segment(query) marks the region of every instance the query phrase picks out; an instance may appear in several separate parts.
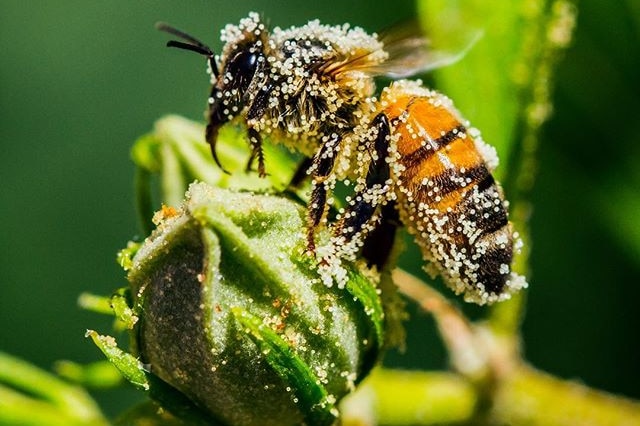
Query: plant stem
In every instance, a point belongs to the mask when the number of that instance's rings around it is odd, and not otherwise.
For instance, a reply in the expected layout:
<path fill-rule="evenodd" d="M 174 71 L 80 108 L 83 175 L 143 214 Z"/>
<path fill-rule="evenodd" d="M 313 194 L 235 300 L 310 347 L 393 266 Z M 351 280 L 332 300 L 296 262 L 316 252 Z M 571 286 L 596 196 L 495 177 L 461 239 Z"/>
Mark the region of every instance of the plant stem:
<path fill-rule="evenodd" d="M 539 371 L 523 363 L 518 365 L 504 380 L 495 384 L 493 404 L 480 420 L 477 409 L 480 400 L 475 386 L 460 376 L 453 373 L 406 371 L 381 369 L 375 372 L 366 380 L 355 394 L 347 399 L 342 406 L 342 426 L 397 425 L 430 425 L 456 423 L 544 426 L 565 426 L 584 425 L 599 426 L 640 424 L 640 403 L 605 393 L 575 382 L 562 380 Z"/>
<path fill-rule="evenodd" d="M 405 425 L 429 425 L 459 422 L 471 419 L 477 400 L 473 385 L 458 375 L 452 373 L 436 372 L 389 370 L 381 369 L 375 371 L 358 389 L 356 393 L 346 399 L 341 408 L 342 426 Z"/>
<path fill-rule="evenodd" d="M 486 378 L 487 370 L 487 354 L 478 342 L 471 324 L 458 309 L 453 306 L 445 297 L 416 277 L 403 270 L 396 268 L 392 273 L 392 277 L 400 292 L 409 298 L 417 302 L 422 309 L 432 314 L 437 324 L 440 333 L 448 350 L 452 366 L 460 373 L 466 377 L 479 382 Z"/>
<path fill-rule="evenodd" d="M 591 425 L 597 426 L 614 425 L 640 425 L 640 403 L 593 389 L 576 382 L 562 380 L 535 369 L 525 364 L 521 364 L 500 385 L 496 392 L 492 412 L 492 419 L 496 419 L 498 424 L 554 426 Z"/>

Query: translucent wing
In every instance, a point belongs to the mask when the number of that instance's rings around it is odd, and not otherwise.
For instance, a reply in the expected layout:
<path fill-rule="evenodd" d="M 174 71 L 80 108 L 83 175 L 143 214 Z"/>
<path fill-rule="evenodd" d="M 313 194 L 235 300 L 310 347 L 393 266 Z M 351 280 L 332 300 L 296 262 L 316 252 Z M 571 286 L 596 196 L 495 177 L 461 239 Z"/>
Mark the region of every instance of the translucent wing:
<path fill-rule="evenodd" d="M 402 78 L 450 65 L 462 59 L 473 46 L 482 36 L 483 32 L 479 30 L 466 30 L 455 40 L 449 40 L 447 46 L 434 46 L 424 33 L 417 21 L 412 21 L 396 25 L 380 33 L 380 39 L 384 44 L 384 49 L 389 55 L 388 60 L 380 64 L 372 66 L 366 71 L 374 75 L 382 75 L 394 78 Z"/>

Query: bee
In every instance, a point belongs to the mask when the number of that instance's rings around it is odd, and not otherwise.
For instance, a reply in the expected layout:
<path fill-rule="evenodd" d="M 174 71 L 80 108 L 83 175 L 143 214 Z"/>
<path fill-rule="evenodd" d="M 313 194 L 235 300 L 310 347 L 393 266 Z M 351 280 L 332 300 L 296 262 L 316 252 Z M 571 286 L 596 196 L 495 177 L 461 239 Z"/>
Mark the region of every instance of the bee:
<path fill-rule="evenodd" d="M 501 188 L 490 173 L 497 164 L 497 155 L 463 119 L 446 96 L 423 87 L 419 81 L 404 80 L 408 76 L 457 60 L 456 56 L 427 49 L 423 37 L 407 36 L 385 39 L 348 25 L 327 26 L 314 19 L 303 26 L 269 30 L 255 12 L 235 25 L 227 25 L 222 31 L 223 50 L 219 56 L 197 39 L 164 23 L 158 24 L 158 28 L 183 40 L 168 41 L 168 46 L 194 51 L 206 57 L 212 85 L 208 103 L 205 139 L 210 145 L 214 161 L 224 170 L 215 152 L 219 128 L 232 120 L 246 124 L 250 153 L 247 170 L 256 162 L 259 175 L 266 176 L 262 145 L 263 137 L 282 142 L 310 159 L 311 194 L 307 214 L 307 249 L 314 254 L 316 250 L 316 232 L 327 223 L 326 213 L 336 181 L 354 182 L 354 194 L 333 224 L 330 248 L 323 258 L 353 258 L 362 247 L 364 239 L 379 224 L 382 207 L 394 205 L 401 221 L 414 236 L 432 275 L 439 274 L 456 293 L 464 293 L 466 300 L 482 304 L 508 298 L 510 294 L 526 285 L 525 279 L 510 270 L 513 256 L 521 244 L 508 219 L 507 206 Z M 374 80 L 378 75 L 400 79 L 383 89 L 378 99 Z"/>

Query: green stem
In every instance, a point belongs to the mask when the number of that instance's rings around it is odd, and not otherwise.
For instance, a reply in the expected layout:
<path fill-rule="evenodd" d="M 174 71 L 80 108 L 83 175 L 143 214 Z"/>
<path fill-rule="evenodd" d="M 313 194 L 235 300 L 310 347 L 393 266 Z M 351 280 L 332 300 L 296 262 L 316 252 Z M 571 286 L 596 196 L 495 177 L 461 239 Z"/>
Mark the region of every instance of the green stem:
<path fill-rule="evenodd" d="M 429 425 L 455 423 L 472 419 L 477 400 L 474 386 L 460 376 L 453 373 L 391 370 L 380 369 L 376 371 L 361 385 L 356 393 L 349 397 L 342 403 L 341 412 L 342 426 L 383 425 Z"/>
<path fill-rule="evenodd" d="M 592 389 L 581 384 L 552 377 L 525 364 L 515 367 L 504 380 L 497 382 L 492 406 L 478 418 L 479 397 L 474 386 L 459 375 L 451 373 L 386 370 L 375 371 L 363 384 L 356 393 L 342 403 L 342 426 L 364 425 L 413 426 L 459 423 L 540 426 L 563 426 L 586 425 L 596 426 L 631 425 L 640 424 L 640 403 Z"/>
<path fill-rule="evenodd" d="M 640 403 L 592 389 L 580 383 L 562 380 L 537 370 L 527 365 L 520 365 L 500 386 L 495 396 L 493 411 L 493 418 L 500 424 L 554 426 L 592 425 L 596 426 L 615 425 L 640 425 Z"/>
<path fill-rule="evenodd" d="M 417 303 L 426 312 L 432 314 L 449 355 L 451 364 L 458 373 L 478 384 L 488 380 L 489 366 L 488 352 L 478 343 L 472 324 L 459 310 L 437 291 L 414 276 L 396 267 L 391 276 L 398 287 L 398 291 Z"/>

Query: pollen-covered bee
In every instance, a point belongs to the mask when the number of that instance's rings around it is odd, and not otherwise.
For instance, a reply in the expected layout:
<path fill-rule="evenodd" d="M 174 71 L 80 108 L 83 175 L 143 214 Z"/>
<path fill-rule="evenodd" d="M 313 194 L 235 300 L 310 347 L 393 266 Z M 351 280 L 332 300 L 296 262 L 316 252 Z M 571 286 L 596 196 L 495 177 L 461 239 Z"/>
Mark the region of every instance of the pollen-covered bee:
<path fill-rule="evenodd" d="M 422 87 L 419 81 L 399 80 L 384 89 L 377 99 L 374 78 L 381 75 L 402 78 L 456 59 L 453 55 L 442 55 L 426 49 L 424 40 L 417 37 L 396 38 L 390 41 L 349 26 L 327 26 L 313 20 L 303 26 L 269 31 L 255 12 L 236 25 L 227 25 L 222 32 L 223 50 L 219 56 L 198 40 L 165 24 L 157 27 L 186 41 L 171 41 L 167 44 L 206 55 L 212 84 L 207 115 L 206 141 L 210 144 L 214 160 L 221 167 L 216 151 L 218 129 L 226 123 L 237 119 L 246 125 L 251 152 L 248 168 L 257 160 L 258 174 L 266 174 L 261 139 L 268 134 L 271 140 L 280 141 L 312 159 L 307 172 L 312 178 L 312 190 L 308 210 L 307 243 L 309 252 L 316 252 L 316 231 L 326 223 L 326 211 L 336 181 L 354 182 L 354 193 L 333 225 L 333 236 L 327 257 L 353 257 L 379 221 L 381 207 L 394 202 L 401 220 L 420 246 L 430 274 L 439 273 L 456 293 L 464 293 L 467 300 L 483 304 L 505 299 L 514 291 L 526 286 L 524 278 L 511 271 L 512 258 L 520 243 L 507 218 L 507 204 L 490 171 L 498 164 L 495 151 L 481 140 L 477 132 L 469 127 L 445 96 Z"/>

